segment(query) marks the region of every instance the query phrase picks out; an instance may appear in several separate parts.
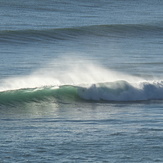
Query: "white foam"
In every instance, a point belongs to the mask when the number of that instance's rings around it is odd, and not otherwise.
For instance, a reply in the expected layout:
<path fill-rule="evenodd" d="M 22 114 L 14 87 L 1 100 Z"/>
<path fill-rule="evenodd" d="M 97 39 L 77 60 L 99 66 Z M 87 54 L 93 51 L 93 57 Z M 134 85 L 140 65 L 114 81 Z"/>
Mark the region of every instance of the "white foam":
<path fill-rule="evenodd" d="M 116 101 L 136 101 L 155 100 L 163 100 L 163 83 L 162 81 L 158 82 L 141 82 L 135 86 L 134 84 L 129 83 L 125 81 L 119 81 L 111 83 L 106 83 L 102 85 L 97 84 L 96 86 L 95 84 L 90 87 L 86 88 L 83 88 L 79 89 L 79 94 L 83 99 L 90 100 L 97 100 Z"/>
<path fill-rule="evenodd" d="M 103 67 L 96 63 L 92 64 L 93 63 L 86 62 L 86 60 L 79 58 L 74 58 L 69 56 L 68 58 L 65 57 L 57 59 L 42 68 L 38 70 L 37 70 L 31 74 L 23 76 L 9 78 L 2 80 L 1 79 L 0 90 L 1 91 L 18 89 L 27 88 L 33 88 L 47 86 L 51 86 L 70 85 L 74 85 L 89 84 L 96 83 L 113 82 L 119 80 L 124 80 L 130 83 L 143 81 L 144 79 L 137 77 L 118 72 L 107 69 Z"/>

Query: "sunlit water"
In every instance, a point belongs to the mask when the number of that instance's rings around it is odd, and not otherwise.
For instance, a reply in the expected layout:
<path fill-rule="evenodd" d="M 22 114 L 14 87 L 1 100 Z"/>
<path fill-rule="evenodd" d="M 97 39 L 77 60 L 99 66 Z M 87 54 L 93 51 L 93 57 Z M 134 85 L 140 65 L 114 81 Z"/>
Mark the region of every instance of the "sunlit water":
<path fill-rule="evenodd" d="M 132 1 L 87 1 L 83 0 L 77 1 L 58 1 L 54 0 L 42 1 L 6 1 L 0 1 L 0 14 L 1 18 L 0 27 L 0 135 L 0 162 L 91 162 L 145 162 L 163 162 L 163 114 L 163 59 L 162 55 L 163 51 L 163 25 L 162 21 L 163 13 L 162 9 L 163 5 L 162 1 L 144 0 L 140 2 Z"/>

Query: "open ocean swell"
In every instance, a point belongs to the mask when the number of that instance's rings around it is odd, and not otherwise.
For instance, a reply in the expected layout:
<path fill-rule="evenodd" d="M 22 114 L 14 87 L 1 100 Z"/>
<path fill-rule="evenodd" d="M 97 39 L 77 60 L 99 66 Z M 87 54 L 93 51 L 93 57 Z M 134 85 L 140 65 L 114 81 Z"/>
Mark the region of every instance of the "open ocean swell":
<path fill-rule="evenodd" d="M 137 162 L 144 163 L 163 162 L 163 65 L 163 0 L 157 0 L 68 0 L 0 0 L 0 114 L 0 162 L 4 163 L 13 162 L 47 162 L 51 163 L 55 162 L 59 163 L 68 162 L 107 162 L 126 163 Z"/>
<path fill-rule="evenodd" d="M 23 44 L 35 42 L 52 42 L 61 40 L 80 39 L 80 37 L 107 37 L 111 39 L 114 38 L 128 38 L 133 37 L 137 38 L 141 36 L 142 38 L 145 37 L 152 37 L 156 37 L 160 39 L 160 42 L 163 37 L 163 26 L 162 24 L 158 25 L 146 24 L 114 24 L 110 25 L 99 25 L 87 26 L 79 27 L 65 28 L 49 29 L 31 30 L 33 29 L 19 30 L 1 30 L 0 33 L 0 42 L 2 43 L 6 43 Z"/>
<path fill-rule="evenodd" d="M 1 87 L 0 98 L 0 104 L 4 105 L 28 102 L 33 101 L 40 102 L 46 100 L 53 100 L 57 103 L 58 102 L 64 102 L 65 100 L 69 102 L 89 101 L 110 102 L 135 102 L 157 100 L 163 100 L 163 86 L 162 79 L 157 80 L 153 81 L 140 82 L 136 86 L 125 78 L 122 80 L 116 80 L 111 83 L 106 83 L 109 78 L 105 79 L 107 80 L 101 81 L 99 80 L 90 84 L 85 86 L 80 85 L 85 81 L 81 79 L 81 83 L 75 84 L 70 84 L 70 83 L 55 85 L 54 81 L 49 84 L 51 85 L 46 84 L 46 79 L 44 85 L 39 85 L 35 84 L 32 88 L 29 83 L 23 87 L 11 87 L 11 89 L 3 87 L 3 81 L 0 87 Z M 163 28 L 162 24 L 112 24 L 108 25 L 96 25 L 76 27 L 66 28 L 41 29 L 35 30 L 30 29 L 18 30 L 0 30 L 0 41 L 1 45 L 29 45 L 34 43 L 38 43 L 36 47 L 41 47 L 41 44 L 47 43 L 52 45 L 53 43 L 61 41 L 65 41 L 80 42 L 80 40 L 85 40 L 87 43 L 87 38 L 104 39 L 106 38 L 110 40 L 132 40 L 133 38 L 136 40 L 143 39 L 148 40 L 148 38 L 153 40 L 158 44 L 162 44 L 163 36 Z M 155 63 L 155 64 L 159 65 L 163 64 L 163 61 L 159 59 L 159 62 Z M 94 74 L 99 75 L 96 71 L 94 68 Z M 17 82 L 18 83 L 20 82 L 18 77 Z M 153 61 L 150 61 L 151 66 Z M 107 74 L 103 74 L 104 76 Z M 7 82 L 9 82 L 9 78 Z M 33 81 L 29 81 L 30 83 Z"/>

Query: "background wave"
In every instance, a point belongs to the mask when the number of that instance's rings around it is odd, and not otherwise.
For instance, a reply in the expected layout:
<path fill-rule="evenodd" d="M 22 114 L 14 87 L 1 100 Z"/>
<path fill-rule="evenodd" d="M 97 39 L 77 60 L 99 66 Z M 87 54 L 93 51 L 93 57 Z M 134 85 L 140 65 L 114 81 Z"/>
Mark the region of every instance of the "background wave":
<path fill-rule="evenodd" d="M 65 28 L 49 29 L 33 30 L 29 29 L 25 30 L 4 30 L 0 31 L 0 42 L 20 43 L 22 44 L 24 43 L 37 41 L 38 42 L 47 42 L 60 40 L 75 39 L 79 37 L 85 37 L 89 36 L 94 37 L 128 37 L 147 36 L 151 37 L 151 35 L 154 36 L 161 36 L 163 33 L 163 27 L 162 25 L 138 24 L 114 24 L 112 25 L 96 25 L 79 27 Z"/>

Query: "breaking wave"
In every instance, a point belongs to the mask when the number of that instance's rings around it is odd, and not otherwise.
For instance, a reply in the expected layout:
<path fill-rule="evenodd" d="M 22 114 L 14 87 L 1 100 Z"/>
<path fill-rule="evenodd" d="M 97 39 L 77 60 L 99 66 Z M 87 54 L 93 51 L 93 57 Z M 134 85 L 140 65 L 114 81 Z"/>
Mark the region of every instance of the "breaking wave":
<path fill-rule="evenodd" d="M 84 85 L 80 86 L 70 85 L 54 86 L 35 88 L 21 89 L 4 91 L 0 92 L 0 104 L 3 105 L 22 103 L 28 102 L 38 102 L 47 101 L 49 100 L 58 103 L 70 102 L 68 103 L 77 102 L 131 102 L 138 102 L 156 100 L 163 100 L 163 81 L 147 82 L 142 82 L 134 84 L 123 80 L 118 81 L 103 83 L 99 83 L 88 85 Z"/>

